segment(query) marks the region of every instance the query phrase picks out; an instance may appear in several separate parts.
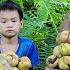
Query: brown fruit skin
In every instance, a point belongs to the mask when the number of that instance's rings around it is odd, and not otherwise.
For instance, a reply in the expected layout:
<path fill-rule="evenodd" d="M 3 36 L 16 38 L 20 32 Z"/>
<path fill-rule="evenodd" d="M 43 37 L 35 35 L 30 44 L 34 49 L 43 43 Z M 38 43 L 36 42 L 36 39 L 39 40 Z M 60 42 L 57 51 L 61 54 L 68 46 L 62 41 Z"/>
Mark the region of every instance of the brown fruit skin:
<path fill-rule="evenodd" d="M 68 43 L 70 43 L 70 34 L 68 38 Z"/>
<path fill-rule="evenodd" d="M 20 70 L 16 67 L 12 67 L 12 69 L 10 70 Z"/>
<path fill-rule="evenodd" d="M 69 31 L 65 30 L 67 31 L 63 31 L 57 35 L 56 39 L 56 43 L 59 44 L 64 43 L 68 43 Z"/>
<path fill-rule="evenodd" d="M 59 45 L 57 46 L 53 49 L 53 55 L 54 55 L 59 58 L 61 57 L 61 55 L 59 49 L 60 46 Z"/>
<path fill-rule="evenodd" d="M 69 70 L 69 66 L 66 64 L 64 59 L 66 58 L 62 57 L 61 57 L 58 62 L 58 67 L 59 65 L 60 70 Z"/>
<path fill-rule="evenodd" d="M 6 70 L 6 67 L 0 64 L 0 70 Z"/>
<path fill-rule="evenodd" d="M 8 62 L 12 61 L 13 57 L 12 59 L 12 56 L 7 56 L 6 59 Z"/>
<path fill-rule="evenodd" d="M 70 65 L 70 56 L 63 56 L 63 61 L 64 59 L 65 64 Z"/>
<path fill-rule="evenodd" d="M 55 67 L 58 66 L 58 61 L 59 59 L 58 58 L 57 59 L 55 55 L 51 55 L 46 59 L 46 66 L 48 66 L 49 68 L 53 68 L 54 69 Z M 51 62 L 49 62 L 49 58 L 51 60 L 54 61 L 51 63 Z M 56 60 L 55 59 L 56 59 Z M 55 60 L 55 61 L 54 60 Z"/>
<path fill-rule="evenodd" d="M 66 56 L 70 55 L 70 44 L 68 43 L 62 43 L 59 48 L 60 53 L 62 56 Z"/>
<path fill-rule="evenodd" d="M 6 59 L 6 54 L 5 53 L 1 53 L 0 56 L 0 70 L 5 70 L 6 68 L 6 62 L 7 64 Z"/>
<path fill-rule="evenodd" d="M 18 66 L 19 70 L 26 70 L 30 68 L 31 67 L 31 63 L 30 59 L 26 56 L 24 56 L 20 58 L 19 61 Z"/>
<path fill-rule="evenodd" d="M 13 58 L 11 62 L 10 63 L 11 66 L 16 66 L 18 63 L 18 58 Z"/>
<path fill-rule="evenodd" d="M 59 32 L 56 38 L 56 43 L 57 45 L 61 44 L 60 35 L 60 34 Z"/>
<path fill-rule="evenodd" d="M 7 60 L 10 64 L 10 65 L 14 67 L 15 66 L 18 64 L 18 57 L 13 51 L 8 53 L 7 54 Z"/>

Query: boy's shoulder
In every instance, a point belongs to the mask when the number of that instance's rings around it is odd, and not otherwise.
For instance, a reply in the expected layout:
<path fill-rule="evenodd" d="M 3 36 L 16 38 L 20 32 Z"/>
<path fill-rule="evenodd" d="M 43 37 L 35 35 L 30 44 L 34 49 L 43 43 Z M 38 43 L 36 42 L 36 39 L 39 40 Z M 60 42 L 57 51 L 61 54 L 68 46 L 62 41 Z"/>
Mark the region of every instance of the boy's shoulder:
<path fill-rule="evenodd" d="M 32 45 L 33 43 L 34 42 L 30 39 L 25 37 L 18 37 L 19 41 L 19 42 L 24 43 L 28 45 Z"/>
<path fill-rule="evenodd" d="M 32 42 L 32 40 L 26 37 L 20 37 L 22 36 L 18 37 L 19 39 Z"/>
<path fill-rule="evenodd" d="M 27 57 L 34 48 L 34 43 L 32 42 L 33 41 L 27 38 L 22 37 L 18 37 L 19 45 L 19 46 L 16 53 L 19 57 L 24 56 L 22 55 L 27 55 Z M 20 53 L 20 51 L 21 51 L 21 52 Z"/>

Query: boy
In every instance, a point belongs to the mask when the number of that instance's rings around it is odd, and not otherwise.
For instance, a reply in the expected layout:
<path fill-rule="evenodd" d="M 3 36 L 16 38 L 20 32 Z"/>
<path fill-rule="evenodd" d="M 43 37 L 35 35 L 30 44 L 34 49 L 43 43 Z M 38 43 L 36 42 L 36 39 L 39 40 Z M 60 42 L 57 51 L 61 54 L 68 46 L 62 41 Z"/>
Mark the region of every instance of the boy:
<path fill-rule="evenodd" d="M 31 62 L 31 69 L 30 70 L 38 64 L 39 62 L 37 51 L 35 46 L 33 42 L 27 39 L 19 37 L 18 34 L 20 30 L 20 29 L 22 26 L 22 22 L 23 14 L 21 8 L 16 4 L 12 2 L 3 2 L 5 3 L 1 3 L 0 6 L 0 32 L 1 36 L 0 41 L 0 48 L 4 51 L 2 52 L 6 52 L 6 53 L 10 51 L 14 51 L 16 54 L 16 56 L 17 54 L 19 58 L 20 57 L 27 56 L 27 57 Z"/>

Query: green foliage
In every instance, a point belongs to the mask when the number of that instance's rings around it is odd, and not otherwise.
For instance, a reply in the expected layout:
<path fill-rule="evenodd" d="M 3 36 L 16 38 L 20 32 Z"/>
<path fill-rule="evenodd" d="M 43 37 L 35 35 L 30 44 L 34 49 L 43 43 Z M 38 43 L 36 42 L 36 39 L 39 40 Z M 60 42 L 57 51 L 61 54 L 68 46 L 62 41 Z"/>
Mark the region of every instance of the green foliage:
<path fill-rule="evenodd" d="M 40 61 L 40 62 L 37 68 L 34 69 L 36 70 L 40 70 L 38 69 L 43 70 L 44 70 L 46 59 L 48 56 L 52 54 L 52 51 L 53 49 L 56 45 L 56 36 L 59 30 L 60 25 L 63 21 L 65 16 L 66 16 L 66 14 L 70 9 L 70 0 L 25 0 L 24 3 L 24 15 L 23 13 L 24 17 L 24 26 L 22 30 L 21 28 L 20 35 L 21 35 L 25 37 L 27 37 L 31 39 L 37 44 L 38 50 Z"/>
<path fill-rule="evenodd" d="M 22 9 L 24 4 L 24 10 L 23 14 L 24 22 L 23 27 L 20 31 L 20 35 L 26 37 L 27 37 L 33 40 L 37 45 L 39 56 L 40 62 L 38 66 L 38 67 L 35 68 L 35 70 L 44 70 L 44 69 L 46 65 L 45 62 L 46 64 L 46 58 L 53 53 L 52 52 L 53 49 L 56 45 L 56 36 L 59 30 L 60 24 L 63 23 L 64 18 L 66 15 L 69 10 L 70 12 L 70 0 L 10 0 L 15 2 L 18 3 L 21 7 Z M 0 2 L 7 1 L 5 0 L 0 0 Z"/>
<path fill-rule="evenodd" d="M 3 2 L 7 0 L 0 0 L 0 4 L 1 3 Z"/>

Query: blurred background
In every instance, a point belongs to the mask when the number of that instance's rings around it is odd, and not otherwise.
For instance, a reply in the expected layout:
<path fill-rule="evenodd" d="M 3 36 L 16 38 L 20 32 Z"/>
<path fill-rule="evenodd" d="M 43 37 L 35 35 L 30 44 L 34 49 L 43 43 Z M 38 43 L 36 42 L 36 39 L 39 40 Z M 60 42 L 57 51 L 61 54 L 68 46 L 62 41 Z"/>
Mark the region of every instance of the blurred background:
<path fill-rule="evenodd" d="M 53 49 L 56 45 L 56 39 L 57 33 L 58 33 L 60 28 L 60 24 L 62 24 L 65 18 L 70 11 L 70 0 L 12 0 L 10 1 L 13 1 L 19 4 L 21 7 L 23 11 L 23 21 L 24 19 L 23 24 L 24 22 L 23 27 L 20 31 L 20 34 L 18 34 L 24 37 L 26 37 L 34 41 L 37 46 L 39 57 L 40 61 L 39 65 L 33 70 L 44 70 L 44 69 L 46 65 L 45 62 L 46 64 L 46 58 L 53 53 L 52 52 Z M 7 1 L 7 0 L 0 0 L 0 2 Z M 9 2 L 10 0 L 8 0 Z"/>

